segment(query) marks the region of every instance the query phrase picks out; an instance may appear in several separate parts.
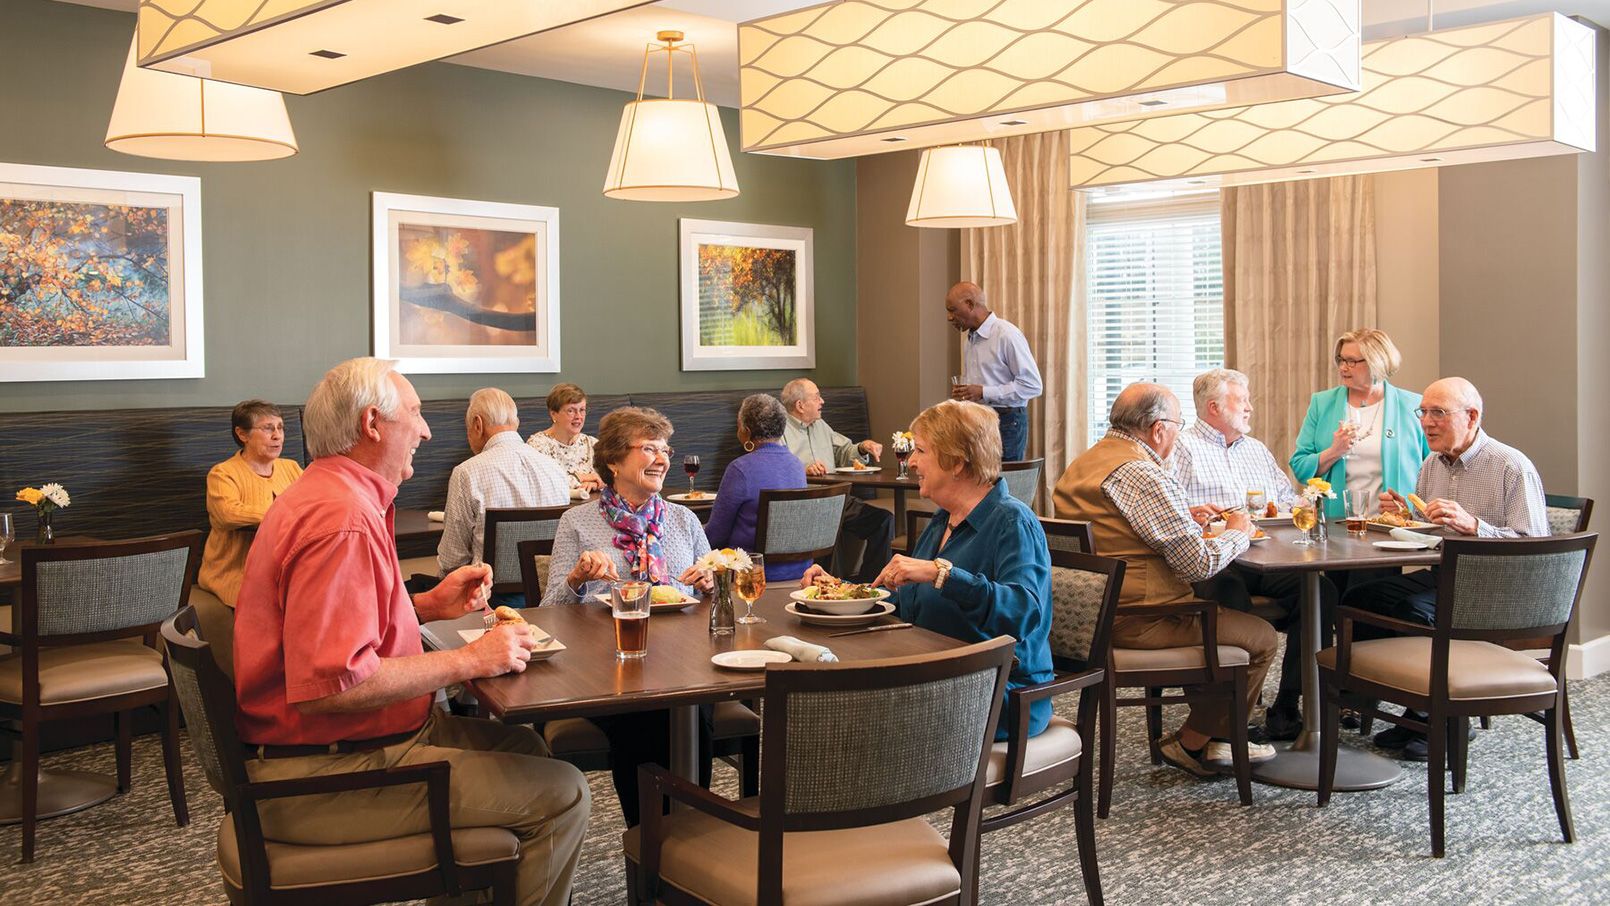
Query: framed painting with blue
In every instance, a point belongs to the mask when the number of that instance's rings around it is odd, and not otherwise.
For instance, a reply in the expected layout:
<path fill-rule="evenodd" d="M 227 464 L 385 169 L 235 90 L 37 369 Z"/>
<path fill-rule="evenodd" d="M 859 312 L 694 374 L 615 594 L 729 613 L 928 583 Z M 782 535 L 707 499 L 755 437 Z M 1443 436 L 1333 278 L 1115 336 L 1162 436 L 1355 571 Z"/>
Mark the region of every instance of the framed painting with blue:
<path fill-rule="evenodd" d="M 682 370 L 748 370 L 814 368 L 813 232 L 810 228 L 685 219 L 680 220 Z"/>
<path fill-rule="evenodd" d="M 373 194 L 374 286 L 374 355 L 398 361 L 399 370 L 415 373 L 559 372 L 560 366 L 559 210 L 552 207 L 439 198 L 377 192 Z"/>
<path fill-rule="evenodd" d="M 188 177 L 0 163 L 0 382 L 198 378 L 204 377 L 200 179 Z"/>

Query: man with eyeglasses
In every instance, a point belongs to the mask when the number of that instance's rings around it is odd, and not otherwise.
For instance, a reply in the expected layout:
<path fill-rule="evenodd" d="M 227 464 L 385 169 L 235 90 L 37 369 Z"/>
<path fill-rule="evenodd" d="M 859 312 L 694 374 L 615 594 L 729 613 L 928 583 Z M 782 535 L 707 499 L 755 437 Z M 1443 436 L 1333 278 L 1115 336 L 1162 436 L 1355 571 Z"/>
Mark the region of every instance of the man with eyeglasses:
<path fill-rule="evenodd" d="M 1482 428 L 1483 402 L 1476 388 L 1466 379 L 1450 376 L 1428 386 L 1417 413 L 1432 453 L 1421 466 L 1415 494 L 1427 503 L 1423 511 L 1412 511 L 1404 498 L 1390 489 L 1380 495 L 1382 512 L 1400 512 L 1438 525 L 1461 535 L 1486 538 L 1539 537 L 1550 535 L 1541 476 L 1524 453 L 1490 437 Z M 1350 588 L 1342 604 L 1429 626 L 1435 623 L 1438 570 L 1434 568 L 1392 577 Z M 1385 748 L 1402 748 L 1405 760 L 1426 761 L 1429 752 L 1424 734 L 1399 726 L 1375 734 L 1375 743 Z M 1391 633 L 1358 623 L 1355 638 L 1381 637 Z"/>

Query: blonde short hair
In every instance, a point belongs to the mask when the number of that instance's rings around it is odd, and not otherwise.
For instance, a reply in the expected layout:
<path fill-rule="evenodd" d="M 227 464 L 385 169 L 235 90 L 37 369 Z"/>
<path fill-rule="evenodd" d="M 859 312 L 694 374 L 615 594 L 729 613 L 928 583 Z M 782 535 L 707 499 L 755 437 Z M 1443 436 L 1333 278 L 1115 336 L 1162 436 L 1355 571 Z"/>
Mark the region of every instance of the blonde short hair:
<path fill-rule="evenodd" d="M 946 400 L 923 411 L 910 424 L 911 431 L 922 435 L 943 469 L 950 469 L 962 463 L 962 474 L 980 485 L 992 485 L 1000 474 L 1002 455 L 1002 442 L 999 429 L 999 417 L 993 409 L 978 403 L 952 400 Z"/>
<path fill-rule="evenodd" d="M 1340 357 L 1342 346 L 1348 343 L 1357 343 L 1369 367 L 1372 383 L 1379 383 L 1394 374 L 1400 368 L 1402 361 L 1401 354 L 1388 335 L 1384 331 L 1374 328 L 1361 328 L 1340 335 L 1335 345 L 1333 356 Z"/>
<path fill-rule="evenodd" d="M 356 446 L 360 437 L 359 417 L 367 407 L 376 407 L 385 419 L 396 419 L 402 400 L 391 378 L 396 362 L 369 357 L 361 357 L 344 361 L 328 371 L 312 391 L 302 413 L 302 425 L 308 454 L 314 459 L 347 453 Z"/>
<path fill-rule="evenodd" d="M 609 463 L 622 461 L 634 447 L 647 440 L 669 440 L 674 430 L 670 421 L 655 409 L 638 407 L 621 407 L 605 415 L 599 424 L 597 439 L 594 448 L 594 469 L 608 486 L 614 487 L 614 475 Z"/>

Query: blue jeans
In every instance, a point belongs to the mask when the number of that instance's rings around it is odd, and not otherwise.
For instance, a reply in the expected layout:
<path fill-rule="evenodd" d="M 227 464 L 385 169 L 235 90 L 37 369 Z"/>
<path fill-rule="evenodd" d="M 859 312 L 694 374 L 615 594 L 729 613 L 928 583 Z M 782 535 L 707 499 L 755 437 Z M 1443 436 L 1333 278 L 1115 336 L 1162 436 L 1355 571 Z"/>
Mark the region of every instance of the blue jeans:
<path fill-rule="evenodd" d="M 1027 407 L 1015 407 L 1013 408 L 994 408 L 999 418 L 999 426 L 1002 443 L 1002 461 L 1019 461 L 1025 459 L 1027 444 Z"/>

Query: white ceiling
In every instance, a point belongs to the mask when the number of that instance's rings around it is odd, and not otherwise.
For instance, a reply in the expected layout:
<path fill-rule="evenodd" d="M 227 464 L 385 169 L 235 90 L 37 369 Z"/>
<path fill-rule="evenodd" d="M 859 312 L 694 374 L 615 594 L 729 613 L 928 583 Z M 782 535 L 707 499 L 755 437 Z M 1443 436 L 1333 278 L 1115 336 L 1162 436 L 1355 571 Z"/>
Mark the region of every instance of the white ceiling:
<path fill-rule="evenodd" d="M 821 0 L 662 0 L 649 6 L 639 7 L 452 58 L 449 62 L 545 78 L 635 92 L 638 86 L 645 47 L 661 29 L 680 29 L 696 47 L 707 98 L 722 106 L 738 106 L 736 23 L 816 4 Z M 1610 24 L 1610 0 L 1435 0 L 1435 20 L 1438 27 L 1460 26 L 1553 10 Z M 1362 0 L 1366 38 L 1372 39 L 1425 30 L 1428 0 Z M 58 0 L 64 2 L 133 12 L 139 0 Z M 648 93 L 664 95 L 664 61 L 656 60 L 649 71 Z M 690 82 L 680 76 L 675 84 L 678 95 L 692 91 Z"/>

